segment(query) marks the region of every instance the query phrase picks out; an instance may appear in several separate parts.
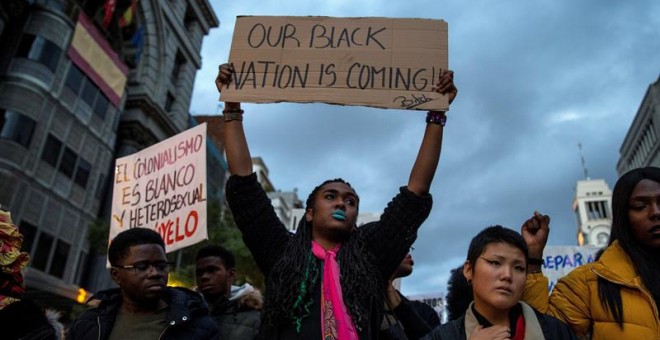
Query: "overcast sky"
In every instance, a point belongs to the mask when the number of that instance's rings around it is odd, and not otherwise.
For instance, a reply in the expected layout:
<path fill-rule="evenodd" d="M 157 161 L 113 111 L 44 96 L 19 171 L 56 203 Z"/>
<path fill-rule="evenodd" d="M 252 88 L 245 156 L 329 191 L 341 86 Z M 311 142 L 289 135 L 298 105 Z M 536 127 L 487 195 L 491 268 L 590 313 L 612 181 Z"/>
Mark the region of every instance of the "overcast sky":
<path fill-rule="evenodd" d="M 218 112 L 218 96 L 213 83 L 219 64 L 227 61 L 236 15 L 279 15 L 355 17 L 365 16 L 442 19 L 449 23 L 449 64 L 460 92 L 449 112 L 440 164 L 431 189 L 435 202 L 431 214 L 420 230 L 413 255 L 415 272 L 401 284 L 404 295 L 444 292 L 450 269 L 464 262 L 470 238 L 486 226 L 498 224 L 519 230 L 521 224 L 536 209 L 552 217 L 550 245 L 575 245 L 577 225 L 571 207 L 576 181 L 584 178 L 577 144 L 581 142 L 590 178 L 604 178 L 612 188 L 617 178 L 616 169 L 621 144 L 649 85 L 660 76 L 660 1 L 651 0 L 629 1 L 602 0 L 580 1 L 454 1 L 409 0 L 405 1 L 326 0 L 322 1 L 267 0 L 210 1 L 222 25 L 205 38 L 202 51 L 203 66 L 196 78 L 191 109 L 192 114 L 213 114 Z M 303 201 L 315 185 L 329 178 L 342 177 L 353 184 L 361 198 L 361 211 L 380 212 L 407 180 L 423 134 L 425 113 L 320 104 L 278 104 L 245 104 L 245 127 L 252 155 L 262 157 L 269 169 L 272 183 L 283 192 L 297 187 Z"/>

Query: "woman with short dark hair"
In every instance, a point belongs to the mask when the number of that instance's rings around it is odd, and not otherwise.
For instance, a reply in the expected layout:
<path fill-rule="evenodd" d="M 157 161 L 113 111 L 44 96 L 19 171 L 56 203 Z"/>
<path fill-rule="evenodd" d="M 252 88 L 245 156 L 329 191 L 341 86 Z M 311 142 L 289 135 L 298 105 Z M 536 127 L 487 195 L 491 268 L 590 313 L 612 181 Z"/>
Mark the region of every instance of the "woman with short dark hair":
<path fill-rule="evenodd" d="M 540 313 L 520 300 L 523 293 L 527 272 L 528 249 L 521 235 L 515 231 L 498 225 L 489 227 L 483 230 L 472 239 L 463 268 L 463 273 L 471 290 L 472 300 L 464 315 L 437 328 L 423 339 L 432 340 L 446 339 L 455 340 L 468 339 L 472 340 L 483 339 L 576 339 L 569 327 L 557 319 Z"/>

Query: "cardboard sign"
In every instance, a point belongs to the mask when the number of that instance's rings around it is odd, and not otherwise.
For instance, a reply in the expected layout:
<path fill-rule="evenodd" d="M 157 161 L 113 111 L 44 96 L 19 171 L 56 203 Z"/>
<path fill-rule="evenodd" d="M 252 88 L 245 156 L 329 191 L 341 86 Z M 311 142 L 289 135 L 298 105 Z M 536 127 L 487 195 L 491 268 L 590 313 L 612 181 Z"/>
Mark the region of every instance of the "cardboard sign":
<path fill-rule="evenodd" d="M 559 279 L 577 267 L 595 261 L 595 256 L 600 248 L 593 246 L 548 246 L 544 248 L 542 270 L 544 275 L 549 279 L 549 291 L 551 291 Z"/>
<path fill-rule="evenodd" d="M 110 225 L 110 241 L 124 229 L 139 227 L 150 228 L 161 234 L 168 252 L 174 251 L 207 239 L 206 146 L 207 123 L 204 123 L 134 154 L 116 160 L 112 207 L 112 215 Z"/>
<path fill-rule="evenodd" d="M 229 60 L 234 67 L 233 83 L 221 93 L 221 101 L 228 101 L 261 103 L 284 102 L 321 102 L 333 104 L 369 106 L 373 107 L 424 110 L 446 110 L 448 106 L 447 96 L 440 95 L 433 90 L 438 80 L 440 70 L 448 68 L 447 23 L 441 20 L 417 19 L 241 16 L 237 17 Z"/>

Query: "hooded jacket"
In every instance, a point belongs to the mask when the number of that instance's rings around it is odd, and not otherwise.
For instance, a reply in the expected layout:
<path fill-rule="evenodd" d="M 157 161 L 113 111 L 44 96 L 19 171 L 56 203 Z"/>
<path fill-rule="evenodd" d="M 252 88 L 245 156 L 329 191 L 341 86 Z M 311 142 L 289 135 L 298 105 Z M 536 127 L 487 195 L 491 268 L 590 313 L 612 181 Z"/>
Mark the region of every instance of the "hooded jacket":
<path fill-rule="evenodd" d="M 579 337 L 591 333 L 592 340 L 609 339 L 660 339 L 660 323 L 658 315 L 658 309 L 648 289 L 644 287 L 632 261 L 616 240 L 604 252 L 598 261 L 578 267 L 557 282 L 549 298 L 547 293 L 548 279 L 541 274 L 528 275 L 523 300 L 542 312 L 553 316 L 567 323 Z M 598 294 L 598 277 L 619 285 L 623 307 L 623 330 L 618 324 L 609 310 L 604 309 Z"/>
<path fill-rule="evenodd" d="M 261 310 L 263 307 L 263 298 L 259 290 L 246 283 L 241 286 L 231 286 L 231 297 L 228 299 L 224 298 L 211 306 L 211 310 L 210 314 L 218 326 L 223 339 L 242 340 L 251 340 L 256 338 L 259 331 L 261 316 Z"/>
<path fill-rule="evenodd" d="M 169 307 L 166 319 L 166 327 L 161 334 L 160 339 L 221 339 L 216 325 L 208 315 L 208 309 L 199 295 L 185 288 L 177 288 L 167 287 L 163 293 L 163 299 L 168 303 Z M 67 339 L 103 340 L 108 339 L 113 328 L 122 300 L 120 289 L 116 288 L 99 292 L 91 299 L 97 299 L 101 301 L 98 307 L 83 312 L 71 325 Z"/>

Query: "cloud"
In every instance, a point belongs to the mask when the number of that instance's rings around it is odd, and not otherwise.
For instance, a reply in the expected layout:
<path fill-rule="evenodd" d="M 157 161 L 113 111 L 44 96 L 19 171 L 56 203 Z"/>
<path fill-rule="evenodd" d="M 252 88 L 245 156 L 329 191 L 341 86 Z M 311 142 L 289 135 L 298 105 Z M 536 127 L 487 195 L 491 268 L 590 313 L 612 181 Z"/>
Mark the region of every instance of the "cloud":
<path fill-rule="evenodd" d="M 612 187 L 615 182 L 619 148 L 649 84 L 658 79 L 660 68 L 658 29 L 660 25 L 660 2 L 649 0 L 635 1 L 539 2 L 515 1 L 494 3 L 490 1 L 444 2 L 417 0 L 393 2 L 371 1 L 292 1 L 211 1 L 222 24 L 205 38 L 202 52 L 203 66 L 196 79 L 190 111 L 198 114 L 217 113 L 217 94 L 213 82 L 219 64 L 228 60 L 235 15 L 304 15 L 442 18 L 449 23 L 449 62 L 455 71 L 459 94 L 449 113 L 440 164 L 431 191 L 434 197 L 433 211 L 420 230 L 415 246 L 415 274 L 401 283 L 405 294 L 422 294 L 443 289 L 449 270 L 463 261 L 470 238 L 487 225 L 499 224 L 515 229 L 537 209 L 552 216 L 552 231 L 549 244 L 576 244 L 577 225 L 571 207 L 576 181 L 584 177 L 577 143 L 582 143 L 587 168 L 592 178 L 604 178 Z M 281 104 L 246 104 L 244 122 L 252 154 L 263 158 L 269 168 L 272 182 L 282 191 L 297 188 L 303 198 L 319 183 L 328 178 L 343 177 L 354 185 L 361 197 L 361 211 L 380 212 L 401 186 L 406 184 L 424 129 L 424 113 L 318 104 Z"/>
<path fill-rule="evenodd" d="M 583 116 L 575 110 L 565 110 L 558 113 L 550 114 L 549 122 L 548 120 L 549 125 L 559 125 L 563 123 L 572 122 L 579 120 Z"/>

